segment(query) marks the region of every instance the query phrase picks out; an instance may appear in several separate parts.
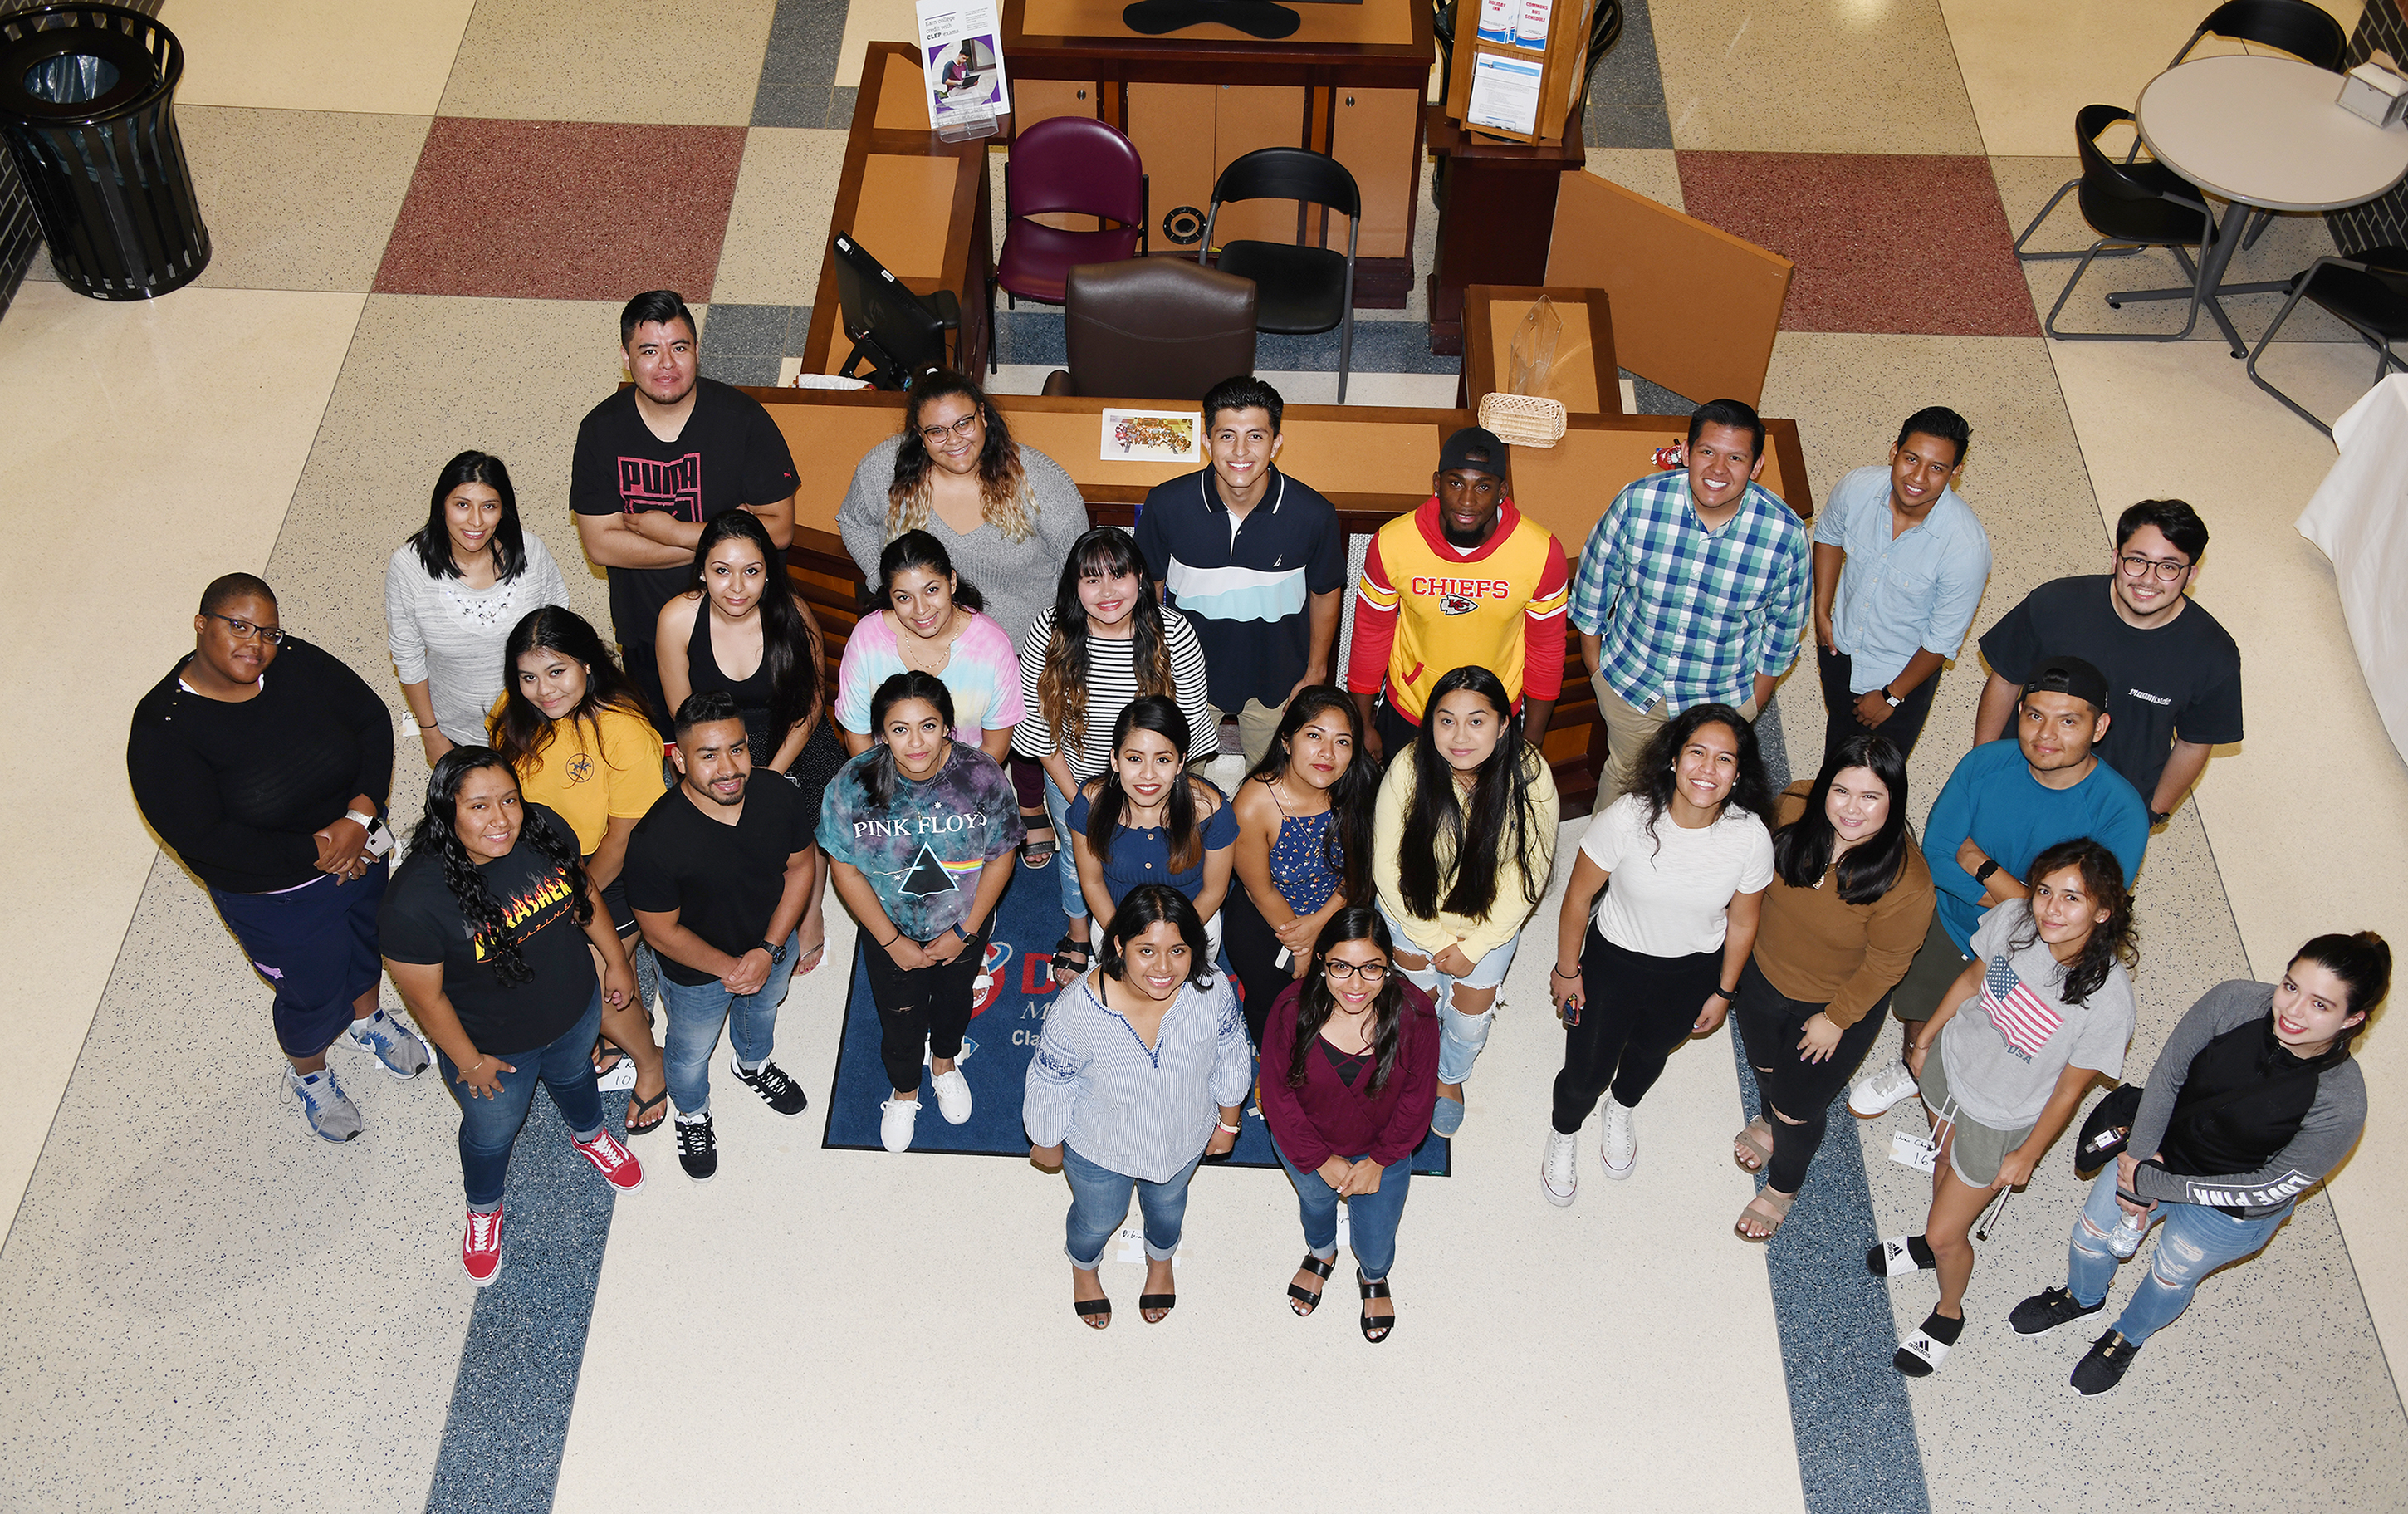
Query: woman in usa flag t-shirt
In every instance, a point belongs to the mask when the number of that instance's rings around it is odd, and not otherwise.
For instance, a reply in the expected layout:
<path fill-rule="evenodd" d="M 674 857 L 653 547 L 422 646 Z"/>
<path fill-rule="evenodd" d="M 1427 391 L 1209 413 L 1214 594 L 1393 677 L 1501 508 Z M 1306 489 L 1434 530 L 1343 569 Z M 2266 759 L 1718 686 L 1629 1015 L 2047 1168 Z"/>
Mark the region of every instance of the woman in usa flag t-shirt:
<path fill-rule="evenodd" d="M 1939 1305 L 1899 1348 L 1893 1362 L 1907 1376 L 1932 1373 L 1964 1330 L 1962 1303 L 1974 1261 L 1969 1233 L 1975 1218 L 2000 1190 L 2027 1184 L 2040 1159 L 2071 1120 L 2096 1077 L 2119 1078 L 2134 1023 L 2130 900 L 2122 867 L 2103 844 L 2085 839 L 2061 843 L 2041 853 L 2020 885 L 1995 875 L 1988 887 L 2004 898 L 1983 916 L 1971 939 L 1972 959 L 1920 1030 L 1908 1055 L 1940 1149 L 1926 1234 L 1877 1241 L 1867 1259 L 1877 1276 L 1936 1267 L 1941 1286 Z"/>

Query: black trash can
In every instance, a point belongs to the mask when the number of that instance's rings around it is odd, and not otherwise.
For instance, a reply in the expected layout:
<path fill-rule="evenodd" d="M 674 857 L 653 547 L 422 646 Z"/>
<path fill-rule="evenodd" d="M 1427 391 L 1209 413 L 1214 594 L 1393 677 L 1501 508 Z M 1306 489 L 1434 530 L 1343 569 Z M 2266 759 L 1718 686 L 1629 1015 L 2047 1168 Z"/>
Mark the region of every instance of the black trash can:
<path fill-rule="evenodd" d="M 0 132 L 26 185 L 61 281 L 80 294 L 108 301 L 153 297 L 187 284 L 205 269 L 211 251 L 171 109 L 183 62 L 180 43 L 158 22 L 122 6 L 53 5 L 0 17 Z"/>

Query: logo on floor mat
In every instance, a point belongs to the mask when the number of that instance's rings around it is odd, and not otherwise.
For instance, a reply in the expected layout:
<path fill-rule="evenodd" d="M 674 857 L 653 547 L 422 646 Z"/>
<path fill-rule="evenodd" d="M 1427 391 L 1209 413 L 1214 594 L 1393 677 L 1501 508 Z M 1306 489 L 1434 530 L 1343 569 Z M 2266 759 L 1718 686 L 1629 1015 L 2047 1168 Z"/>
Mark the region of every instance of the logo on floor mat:
<path fill-rule="evenodd" d="M 1000 997 L 1003 984 L 1002 969 L 1011 955 L 1012 948 L 1007 943 L 991 941 L 984 949 L 979 973 L 974 981 L 972 1016 L 975 1019 Z"/>

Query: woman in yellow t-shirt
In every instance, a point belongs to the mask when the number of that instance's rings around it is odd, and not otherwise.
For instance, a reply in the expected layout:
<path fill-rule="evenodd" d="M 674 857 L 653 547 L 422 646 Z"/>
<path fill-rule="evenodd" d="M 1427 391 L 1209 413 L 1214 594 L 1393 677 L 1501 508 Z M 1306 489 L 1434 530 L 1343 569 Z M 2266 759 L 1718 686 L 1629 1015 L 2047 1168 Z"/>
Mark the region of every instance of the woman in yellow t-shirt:
<path fill-rule="evenodd" d="M 631 829 L 664 792 L 661 741 L 644 712 L 643 697 L 612 658 L 591 625 L 570 610 L 548 605 L 523 617 L 507 642 L 505 691 L 488 721 L 493 745 L 517 772 L 524 800 L 548 806 L 573 829 L 586 872 L 599 890 L 638 972 L 639 1002 L 614 1009 L 606 1002 L 596 1050 L 597 1072 L 608 1072 L 619 1055 L 633 1057 L 638 1072 L 624 1127 L 630 1135 L 647 1132 L 666 1118 L 665 1065 L 650 1029 L 657 967 L 639 939 L 620 877 Z"/>

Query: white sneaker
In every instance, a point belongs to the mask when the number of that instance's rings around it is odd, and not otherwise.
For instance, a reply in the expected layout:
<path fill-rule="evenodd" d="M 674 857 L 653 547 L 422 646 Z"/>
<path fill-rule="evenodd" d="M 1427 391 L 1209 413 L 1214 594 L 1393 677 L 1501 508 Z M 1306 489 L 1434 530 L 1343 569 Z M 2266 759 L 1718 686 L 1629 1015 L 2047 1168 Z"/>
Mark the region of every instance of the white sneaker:
<path fill-rule="evenodd" d="M 1636 1144 L 1633 1121 L 1634 1110 L 1621 1105 L 1610 1093 L 1606 1100 L 1606 1113 L 1600 1146 L 1603 1175 L 1617 1180 L 1627 1179 L 1635 1166 Z"/>
<path fill-rule="evenodd" d="M 1853 1085 L 1848 1103 L 1849 1112 L 1860 1118 L 1877 1117 L 1919 1090 L 1916 1080 L 1901 1060 L 1892 1060 Z"/>
<path fill-rule="evenodd" d="M 916 1099 L 909 1102 L 889 1100 L 882 1103 L 882 1145 L 889 1153 L 902 1153 L 910 1146 L 920 1105 Z"/>
<path fill-rule="evenodd" d="M 971 1116 L 973 1105 L 972 1094 L 962 1073 L 957 1069 L 934 1077 L 934 1089 L 942 1117 L 947 1123 L 957 1126 L 965 1123 Z"/>
<path fill-rule="evenodd" d="M 1555 1132 L 1551 1127 L 1541 1166 L 1542 1192 L 1549 1203 L 1557 1206 L 1568 1206 L 1573 1203 L 1577 1183 L 1577 1135 Z"/>

